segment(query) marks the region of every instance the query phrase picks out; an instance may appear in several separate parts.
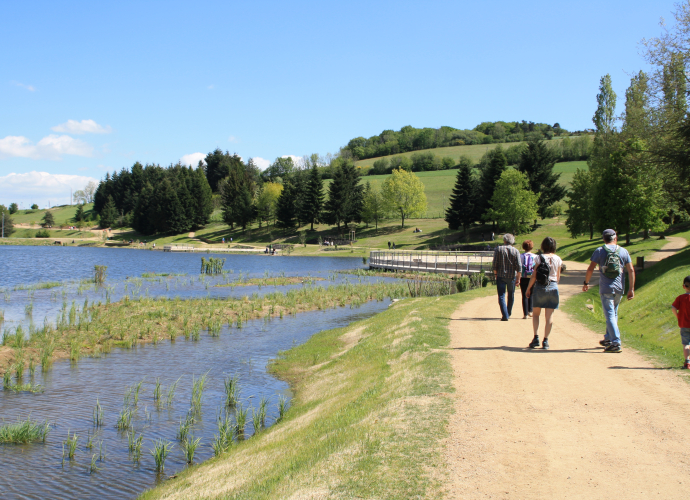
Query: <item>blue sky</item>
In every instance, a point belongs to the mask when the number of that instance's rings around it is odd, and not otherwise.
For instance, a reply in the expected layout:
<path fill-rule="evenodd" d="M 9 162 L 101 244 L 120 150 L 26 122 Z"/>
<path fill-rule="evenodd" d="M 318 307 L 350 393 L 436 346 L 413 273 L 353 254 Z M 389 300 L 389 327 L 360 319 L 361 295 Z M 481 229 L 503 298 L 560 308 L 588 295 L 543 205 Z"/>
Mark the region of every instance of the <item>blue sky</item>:
<path fill-rule="evenodd" d="M 640 39 L 660 35 L 659 18 L 672 19 L 673 1 L 542 2 L 358 1 L 282 2 L 24 1 L 3 0 L 0 21 L 0 117 L 0 203 L 67 204 L 70 190 L 137 162 L 167 165 L 182 159 L 193 161 L 218 147 L 266 165 L 278 156 L 334 153 L 350 139 L 404 126 L 472 128 L 484 120 L 528 120 L 560 124 L 569 130 L 591 127 L 599 78 L 610 72 L 621 105 L 631 74 L 646 67 L 639 51 Z"/>

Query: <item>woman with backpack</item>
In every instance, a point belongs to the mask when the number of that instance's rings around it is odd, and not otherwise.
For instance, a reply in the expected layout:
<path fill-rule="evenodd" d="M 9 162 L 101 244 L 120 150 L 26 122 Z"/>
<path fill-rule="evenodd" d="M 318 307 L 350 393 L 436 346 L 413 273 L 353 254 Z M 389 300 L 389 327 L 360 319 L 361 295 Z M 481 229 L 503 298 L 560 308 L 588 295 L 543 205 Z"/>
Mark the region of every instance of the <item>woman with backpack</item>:
<path fill-rule="evenodd" d="M 548 338 L 553 326 L 553 312 L 558 309 L 559 301 L 558 283 L 560 279 L 562 260 L 555 254 L 556 248 L 556 241 L 550 237 L 546 237 L 541 244 L 541 252 L 535 256 L 534 270 L 526 293 L 528 297 L 533 296 L 533 322 L 534 338 L 528 347 L 535 348 L 540 344 L 538 333 L 541 310 L 545 309 L 545 324 L 544 339 L 542 343 L 542 349 L 549 349 Z"/>
<path fill-rule="evenodd" d="M 522 243 L 522 247 L 525 251 L 520 257 L 522 268 L 522 273 L 519 285 L 521 290 L 522 297 L 523 319 L 527 319 L 528 317 L 532 317 L 533 309 L 533 297 L 528 295 L 527 291 L 534 268 L 534 263 L 535 255 L 531 252 L 534 245 L 532 240 L 526 240 Z"/>

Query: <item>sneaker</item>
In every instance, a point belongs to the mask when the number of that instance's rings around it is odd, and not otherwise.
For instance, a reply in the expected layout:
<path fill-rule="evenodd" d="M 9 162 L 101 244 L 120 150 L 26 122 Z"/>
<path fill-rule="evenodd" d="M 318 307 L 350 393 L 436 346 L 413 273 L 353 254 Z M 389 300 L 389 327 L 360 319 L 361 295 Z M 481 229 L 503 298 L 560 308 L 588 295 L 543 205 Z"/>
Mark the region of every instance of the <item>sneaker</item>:
<path fill-rule="evenodd" d="M 607 347 L 611 345 L 611 341 L 604 339 L 599 342 L 600 345 L 604 347 Z"/>
<path fill-rule="evenodd" d="M 690 364 L 689 362 L 685 362 L 683 366 L 683 369 L 690 369 Z"/>
<path fill-rule="evenodd" d="M 548 339 L 544 339 L 542 343 L 542 348 L 546 350 L 548 350 L 550 348 Z"/>
<path fill-rule="evenodd" d="M 610 353 L 618 353 L 622 352 L 621 346 L 619 345 L 611 344 L 605 348 L 603 352 Z"/>
<path fill-rule="evenodd" d="M 528 347 L 530 348 L 534 348 L 538 347 L 540 343 L 539 338 L 538 336 L 535 336 L 532 341 L 529 345 Z"/>

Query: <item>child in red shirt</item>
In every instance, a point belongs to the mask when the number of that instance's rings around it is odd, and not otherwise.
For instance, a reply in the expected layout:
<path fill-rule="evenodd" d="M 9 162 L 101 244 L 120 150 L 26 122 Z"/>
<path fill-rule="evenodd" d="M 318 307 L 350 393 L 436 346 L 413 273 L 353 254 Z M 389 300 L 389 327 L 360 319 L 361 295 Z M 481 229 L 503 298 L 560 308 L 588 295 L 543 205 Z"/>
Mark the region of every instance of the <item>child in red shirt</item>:
<path fill-rule="evenodd" d="M 672 304 L 672 309 L 677 318 L 680 329 L 682 343 L 684 347 L 685 363 L 684 361 L 683 369 L 690 369 L 690 276 L 686 276 L 683 281 L 683 287 L 687 293 L 678 296 Z"/>

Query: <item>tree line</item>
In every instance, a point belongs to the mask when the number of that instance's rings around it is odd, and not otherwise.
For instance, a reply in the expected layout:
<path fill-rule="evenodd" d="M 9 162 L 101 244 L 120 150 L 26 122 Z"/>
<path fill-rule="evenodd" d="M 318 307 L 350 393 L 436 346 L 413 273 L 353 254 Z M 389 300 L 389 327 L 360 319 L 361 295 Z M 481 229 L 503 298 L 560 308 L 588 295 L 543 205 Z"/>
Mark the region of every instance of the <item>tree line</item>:
<path fill-rule="evenodd" d="M 584 234 L 592 238 L 595 231 L 611 228 L 626 234 L 626 243 L 630 242 L 630 234 L 642 231 L 647 238 L 650 230 L 662 230 L 670 224 L 690 219 L 690 120 L 687 101 L 688 66 L 690 61 L 690 2 L 686 1 L 676 6 L 674 27 L 665 28 L 662 36 L 643 41 L 644 55 L 651 68 L 649 72 L 640 71 L 632 76 L 624 97 L 624 111 L 616 115 L 617 96 L 612 87 L 612 79 L 608 74 L 601 78 L 597 98 L 597 107 L 593 119 L 596 128 L 592 153 L 588 162 L 588 168 L 576 171 L 568 199 L 567 226 L 574 237 Z"/>
<path fill-rule="evenodd" d="M 341 148 L 339 155 L 356 160 L 394 155 L 407 152 L 428 149 L 453 146 L 497 143 L 502 142 L 519 142 L 546 139 L 550 139 L 556 136 L 569 135 L 568 131 L 560 127 L 559 122 L 553 125 L 523 121 L 511 122 L 500 121 L 494 122 L 483 122 L 471 130 L 462 130 L 447 126 L 437 128 L 415 128 L 409 125 L 402 127 L 399 131 L 385 130 L 378 135 L 373 136 L 368 139 L 360 136 L 349 141 L 347 145 Z"/>
<path fill-rule="evenodd" d="M 164 168 L 157 165 L 142 165 L 137 161 L 131 168 L 108 174 L 99 184 L 94 195 L 94 211 L 100 215 L 100 227 L 107 228 L 116 224 L 131 227 L 143 234 L 166 233 L 179 233 L 201 228 L 209 222 L 213 209 L 211 189 L 203 169 L 187 167 L 179 164 Z"/>
<path fill-rule="evenodd" d="M 502 147 L 496 147 L 485 154 L 478 168 L 466 163 L 459 168 L 445 217 L 450 229 L 456 230 L 462 228 L 466 233 L 470 225 L 478 221 L 486 221 L 505 228 L 514 233 L 527 232 L 530 223 L 539 216 L 544 218 L 552 215 L 558 202 L 566 196 L 566 189 L 558 183 L 560 175 L 553 172 L 557 157 L 555 151 L 542 140 L 535 140 L 527 143 L 521 151 L 515 168 L 509 167 L 507 157 Z"/>

